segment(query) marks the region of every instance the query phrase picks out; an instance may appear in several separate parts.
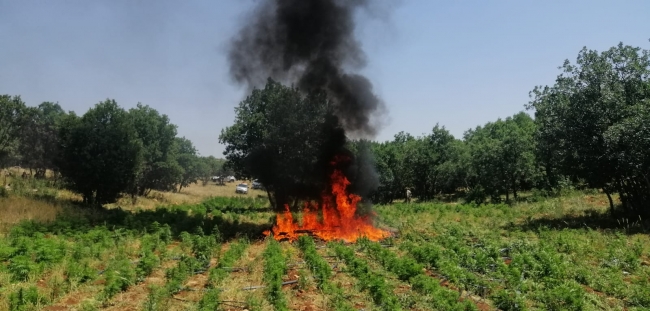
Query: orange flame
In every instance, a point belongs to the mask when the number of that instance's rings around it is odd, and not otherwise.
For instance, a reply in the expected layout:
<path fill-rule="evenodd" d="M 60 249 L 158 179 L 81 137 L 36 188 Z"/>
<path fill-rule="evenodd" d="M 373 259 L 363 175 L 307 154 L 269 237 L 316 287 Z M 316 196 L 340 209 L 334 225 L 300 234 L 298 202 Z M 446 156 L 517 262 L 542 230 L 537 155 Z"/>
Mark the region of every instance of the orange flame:
<path fill-rule="evenodd" d="M 357 203 L 361 200 L 360 196 L 347 193 L 347 188 L 350 183 L 343 173 L 339 170 L 335 170 L 331 175 L 331 195 L 326 193 L 322 195 L 322 200 L 320 207 L 316 204 L 304 203 L 302 226 L 295 222 L 287 204 L 284 212 L 276 214 L 276 223 L 270 231 L 264 231 L 265 236 L 273 233 L 275 240 L 282 240 L 287 239 L 291 241 L 297 240 L 299 235 L 308 233 L 326 241 L 335 240 L 342 240 L 346 242 L 353 242 L 362 237 L 366 237 L 370 240 L 377 241 L 390 236 L 389 232 L 373 226 L 370 216 L 374 215 L 356 216 Z M 322 211 L 322 220 L 318 221 L 321 215 Z"/>

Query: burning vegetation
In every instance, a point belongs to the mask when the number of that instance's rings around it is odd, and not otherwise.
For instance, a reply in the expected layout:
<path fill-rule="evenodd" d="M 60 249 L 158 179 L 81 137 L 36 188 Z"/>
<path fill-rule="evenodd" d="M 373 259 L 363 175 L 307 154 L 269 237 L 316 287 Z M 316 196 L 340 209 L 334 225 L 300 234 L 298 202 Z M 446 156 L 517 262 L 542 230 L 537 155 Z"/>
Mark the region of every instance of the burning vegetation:
<path fill-rule="evenodd" d="M 233 41 L 229 50 L 230 73 L 235 81 L 248 87 L 252 93 L 238 106 L 235 124 L 223 130 L 219 141 L 226 144 L 226 157 L 233 169 L 243 176 L 258 178 L 266 187 L 271 204 L 278 213 L 275 226 L 267 234 L 273 234 L 276 239 L 295 240 L 299 234 L 308 233 L 324 240 L 339 240 L 353 241 L 362 236 L 377 240 L 388 236 L 388 232 L 375 228 L 372 224 L 373 213 L 360 213 L 357 208 L 363 197 L 377 187 L 378 179 L 370 158 L 362 156 L 366 152 L 357 150 L 357 157 L 349 148 L 348 136 L 373 137 L 377 130 L 377 119 L 386 111 L 383 102 L 374 94 L 371 82 L 365 77 L 349 70 L 365 67 L 365 55 L 354 35 L 355 24 L 353 17 L 356 10 L 370 7 L 371 1 L 310 0 L 261 1 Z M 299 225 L 291 212 L 302 212 L 302 220 Z"/>
<path fill-rule="evenodd" d="M 370 240 L 375 241 L 391 236 L 389 232 L 375 227 L 372 222 L 371 215 L 357 215 L 357 204 L 362 200 L 359 195 L 349 193 L 347 189 L 350 182 L 340 169 L 334 169 L 330 177 L 330 188 L 323 192 L 321 200 L 317 202 L 305 202 L 302 212 L 302 224 L 298 223 L 293 217 L 288 205 L 285 205 L 285 210 L 276 216 L 276 223 L 270 231 L 265 232 L 266 236 L 272 233 L 275 240 L 297 240 L 300 234 L 309 234 L 326 241 L 335 240 L 342 240 L 348 242 L 353 242 L 362 237 L 366 237 Z M 341 161 L 341 157 L 337 157 L 332 163 L 335 167 L 337 161 Z"/>

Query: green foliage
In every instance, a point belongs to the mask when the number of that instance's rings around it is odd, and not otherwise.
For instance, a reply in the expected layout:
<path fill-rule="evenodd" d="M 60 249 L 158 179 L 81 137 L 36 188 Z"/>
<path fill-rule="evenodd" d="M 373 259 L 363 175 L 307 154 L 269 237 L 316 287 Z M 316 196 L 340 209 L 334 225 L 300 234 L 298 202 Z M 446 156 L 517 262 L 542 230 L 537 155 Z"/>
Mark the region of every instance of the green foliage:
<path fill-rule="evenodd" d="M 115 202 L 121 193 L 132 187 L 141 168 L 143 151 L 142 144 L 139 140 L 133 122 L 126 111 L 118 106 L 114 100 L 107 100 L 98 104 L 81 117 L 77 117 L 73 114 L 69 115 L 63 122 L 60 133 L 62 156 L 59 165 L 63 176 L 72 190 L 81 194 L 87 204 L 94 204 L 98 205 Z"/>
<path fill-rule="evenodd" d="M 71 286 L 84 283 L 95 279 L 97 275 L 97 271 L 91 268 L 88 260 L 83 260 L 81 261 L 70 261 L 66 266 L 64 274 L 66 278 L 66 282 Z"/>
<path fill-rule="evenodd" d="M 126 289 L 137 282 L 137 274 L 130 260 L 124 258 L 111 261 L 105 272 L 105 283 L 102 294 L 102 300 L 107 301 L 118 293 L 126 290 Z"/>
<path fill-rule="evenodd" d="M 575 282 L 569 281 L 547 290 L 543 294 L 540 300 L 544 302 L 547 310 L 585 310 L 585 297 L 584 299 L 585 292 L 583 288 Z"/>
<path fill-rule="evenodd" d="M 298 242 L 298 246 L 302 251 L 305 259 L 318 285 L 318 287 L 322 289 L 327 284 L 329 279 L 331 278 L 332 272 L 328 262 L 323 259 L 316 251 L 315 245 L 313 239 L 308 236 L 300 236 Z"/>
<path fill-rule="evenodd" d="M 621 44 L 601 53 L 583 48 L 579 54 L 575 65 L 566 60 L 562 67 L 562 72 L 553 86 L 537 87 L 532 91 L 529 108 L 534 109 L 538 127 L 539 159 L 545 169 L 548 182 L 553 186 L 559 174 L 583 179 L 593 188 L 602 188 L 609 193 L 618 192 L 624 209 L 635 214 L 649 214 L 647 206 L 650 201 L 650 184 L 647 173 L 650 169 L 650 157 L 647 152 L 650 143 L 648 139 L 650 132 L 650 51 Z"/>
<path fill-rule="evenodd" d="M 11 293 L 9 297 L 9 310 L 14 311 L 30 310 L 35 306 L 39 306 L 47 302 L 46 297 L 45 297 L 39 293 L 37 287 L 31 286 L 27 288 L 20 287 L 16 291 Z"/>
<path fill-rule="evenodd" d="M 148 311 L 159 311 L 166 310 L 165 306 L 162 302 L 163 297 L 165 297 L 165 293 L 164 288 L 157 285 L 149 285 L 149 292 L 146 299 L 144 303 L 143 310 Z"/>
<path fill-rule="evenodd" d="M 311 191 L 318 193 L 324 188 L 322 166 L 328 164 L 319 162 L 324 158 L 329 162 L 338 150 L 332 150 L 331 144 L 345 143 L 344 134 L 339 126 L 339 120 L 333 115 L 325 94 L 317 93 L 304 95 L 296 88 L 288 87 L 270 79 L 263 89 L 254 89 L 250 95 L 235 108 L 236 116 L 233 126 L 223 128 L 218 141 L 226 145 L 225 156 L 228 161 L 227 165 L 235 171 L 236 175 L 245 178 L 257 178 L 267 189 L 272 206 L 283 210 L 284 204 Z"/>
<path fill-rule="evenodd" d="M 491 297 L 494 302 L 495 306 L 500 309 L 506 311 L 520 311 L 527 310 L 524 298 L 520 294 L 515 291 L 511 290 L 497 290 Z"/>
<path fill-rule="evenodd" d="M 150 275 L 156 267 L 160 265 L 160 260 L 158 256 L 156 256 L 153 252 L 149 250 L 145 250 L 138 263 L 136 267 L 136 276 L 137 282 L 142 282 L 146 276 Z"/>
<path fill-rule="evenodd" d="M 275 310 L 289 310 L 287 301 L 282 292 L 282 287 L 283 277 L 287 272 L 286 258 L 282 253 L 281 245 L 273 238 L 268 239 L 267 246 L 263 253 L 265 260 L 263 274 L 263 278 L 267 285 L 266 290 L 266 297 L 273 306 Z"/>
<path fill-rule="evenodd" d="M 37 233 L 34 237 L 18 236 L 11 240 L 10 247 L 4 246 L 0 255 L 9 261 L 7 268 L 12 274 L 13 279 L 17 281 L 26 281 L 31 277 L 37 277 L 44 269 L 62 261 L 66 252 L 66 246 L 64 242 L 56 239 L 49 239 L 44 237 L 43 234 Z"/>
<path fill-rule="evenodd" d="M 4 167 L 6 166 L 10 156 L 14 155 L 18 146 L 19 140 L 19 134 L 23 124 L 24 113 L 26 108 L 25 103 L 21 100 L 20 96 L 0 95 L 0 167 Z"/>
<path fill-rule="evenodd" d="M 226 252 L 221 257 L 216 267 L 210 270 L 208 280 L 207 286 L 211 288 L 215 288 L 220 282 L 224 280 L 227 276 L 233 269 L 235 262 L 241 258 L 249 245 L 245 240 L 240 240 L 230 244 L 230 246 Z"/>
<path fill-rule="evenodd" d="M 389 250 L 383 247 L 378 243 L 365 240 L 361 240 L 357 243 L 370 254 L 369 255 L 376 260 L 386 269 L 397 276 L 399 280 L 407 281 L 412 284 L 413 289 L 421 294 L 428 294 L 434 296 L 432 307 L 441 310 L 477 310 L 476 306 L 469 301 L 459 302 L 459 294 L 452 290 L 440 286 L 439 281 L 425 275 L 422 265 L 412 258 L 405 257 L 401 258 Z"/>
<path fill-rule="evenodd" d="M 211 288 L 203 295 L 198 303 L 197 308 L 198 311 L 208 311 L 217 310 L 220 304 L 219 290 L 215 288 Z"/>
<path fill-rule="evenodd" d="M 138 136 L 143 148 L 143 158 L 142 169 L 139 171 L 134 184 L 133 193 L 139 195 L 144 195 L 148 194 L 150 190 L 168 191 L 173 190 L 182 172 L 182 170 L 177 161 L 178 151 L 177 152 L 176 139 L 177 129 L 176 125 L 171 124 L 169 118 L 165 115 L 161 115 L 154 109 L 139 103 L 136 107 L 129 110 L 129 117 L 131 118 Z"/>
<path fill-rule="evenodd" d="M 58 133 L 60 124 L 66 114 L 62 108 L 56 103 L 45 102 L 36 107 L 28 107 L 24 112 L 24 118 L 22 127 L 20 133 L 20 143 L 18 149 L 21 159 L 22 165 L 36 170 L 35 177 L 44 178 L 46 170 L 59 171 L 55 164 L 56 157 L 59 152 L 59 138 Z"/>
<path fill-rule="evenodd" d="M 353 250 L 340 244 L 331 244 L 338 258 L 343 260 L 346 264 L 351 274 L 359 280 L 359 285 L 362 290 L 368 290 L 375 304 L 384 310 L 403 310 L 402 306 L 399 304 L 399 300 L 386 282 L 383 276 L 372 271 L 366 262 L 356 256 Z"/>
<path fill-rule="evenodd" d="M 179 191 L 184 187 L 197 182 L 202 177 L 206 175 L 209 168 L 204 160 L 199 157 L 196 150 L 191 141 L 185 138 L 177 138 L 175 139 L 178 152 L 177 163 L 181 168 L 181 175 L 178 177 Z"/>
<path fill-rule="evenodd" d="M 165 292 L 169 295 L 177 293 L 182 290 L 184 282 L 187 278 L 193 274 L 205 271 L 205 266 L 198 260 L 194 257 L 185 255 L 182 255 L 181 258 L 176 266 L 167 270 L 165 274 L 167 281 L 165 285 Z"/>
<path fill-rule="evenodd" d="M 481 127 L 466 132 L 465 136 L 470 152 L 471 171 L 470 175 L 473 180 L 471 186 L 476 187 L 479 192 L 472 194 L 476 201 L 480 201 L 482 192 L 496 202 L 500 201 L 500 195 L 505 194 L 508 201 L 511 192 L 517 200 L 518 191 L 530 189 L 534 185 L 535 173 L 534 153 L 535 149 L 534 139 L 535 127 L 534 121 L 526 114 L 522 112 L 510 117 L 494 122 L 490 122 Z"/>
<path fill-rule="evenodd" d="M 301 250 L 304 258 L 316 281 L 318 288 L 330 297 L 330 307 L 334 310 L 341 310 L 349 311 L 356 310 L 349 302 L 343 289 L 331 283 L 330 279 L 332 275 L 332 270 L 328 262 L 318 254 L 313 239 L 308 236 L 300 236 L 298 242 L 298 246 Z"/>

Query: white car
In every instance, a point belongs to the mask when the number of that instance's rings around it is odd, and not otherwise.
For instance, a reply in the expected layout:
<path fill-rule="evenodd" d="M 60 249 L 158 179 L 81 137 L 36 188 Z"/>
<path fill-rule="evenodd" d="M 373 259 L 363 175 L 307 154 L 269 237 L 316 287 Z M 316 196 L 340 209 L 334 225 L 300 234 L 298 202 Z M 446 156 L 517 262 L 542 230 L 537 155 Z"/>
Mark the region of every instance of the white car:
<path fill-rule="evenodd" d="M 243 183 L 236 185 L 236 193 L 248 194 L 248 185 L 244 183 Z"/>
<path fill-rule="evenodd" d="M 235 182 L 236 180 L 237 179 L 233 176 L 228 176 L 227 179 L 228 182 Z"/>

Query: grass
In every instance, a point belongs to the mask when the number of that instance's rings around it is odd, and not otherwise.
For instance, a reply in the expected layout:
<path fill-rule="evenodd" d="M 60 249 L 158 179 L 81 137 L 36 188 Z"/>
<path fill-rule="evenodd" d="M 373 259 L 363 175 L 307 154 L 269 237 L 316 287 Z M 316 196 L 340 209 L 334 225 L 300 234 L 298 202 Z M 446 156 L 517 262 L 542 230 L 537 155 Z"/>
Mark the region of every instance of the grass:
<path fill-rule="evenodd" d="M 476 205 L 424 202 L 375 206 L 379 224 L 397 229 L 399 234 L 380 243 L 364 241 L 346 245 L 334 243 L 327 246 L 307 238 L 295 244 L 273 242 L 263 238 L 262 232 L 270 227 L 274 217 L 262 192 L 253 189 L 249 195 L 235 195 L 233 183 L 223 186 L 195 184 L 179 193 L 156 193 L 133 202 L 125 199 L 105 210 L 80 208 L 74 193 L 48 189 L 46 184 L 29 181 L 15 181 L 14 193 L 0 199 L 0 310 L 31 309 L 48 305 L 81 307 L 85 300 L 88 308 L 107 303 L 115 307 L 156 309 L 194 307 L 204 309 L 227 308 L 226 304 L 246 307 L 250 310 L 297 308 L 310 303 L 342 310 L 365 308 L 419 310 L 471 309 L 536 310 L 645 310 L 650 307 L 650 221 L 643 219 L 610 216 L 606 196 L 596 192 L 574 192 L 558 198 L 544 198 L 511 204 Z M 191 295 L 183 292 L 199 278 L 204 288 L 194 288 Z M 296 285 L 285 286 L 278 284 L 289 279 L 300 279 Z M 270 286 L 254 290 L 242 290 L 246 286 Z M 328 256 L 328 250 L 337 256 Z"/>
<path fill-rule="evenodd" d="M 5 198 L 0 198 L 0 215 L 3 215 L 0 219 L 0 232 L 5 232 L 12 226 L 24 220 L 27 220 L 39 222 L 50 222 L 55 220 L 58 214 L 62 213 L 65 208 L 60 205 L 49 202 L 41 201 L 25 197 L 13 196 Z"/>

